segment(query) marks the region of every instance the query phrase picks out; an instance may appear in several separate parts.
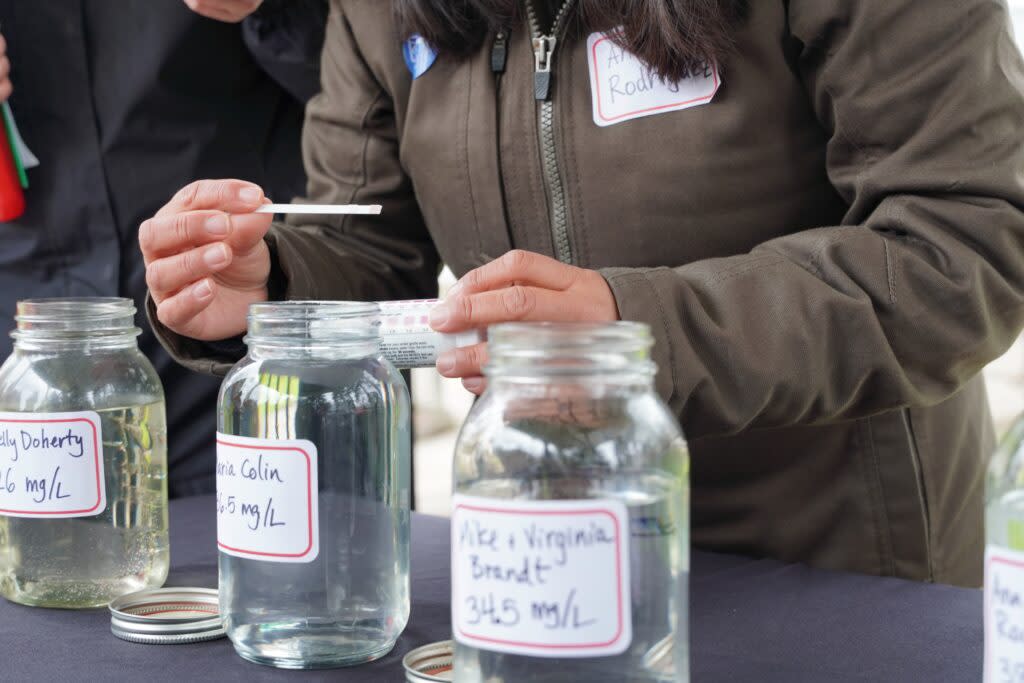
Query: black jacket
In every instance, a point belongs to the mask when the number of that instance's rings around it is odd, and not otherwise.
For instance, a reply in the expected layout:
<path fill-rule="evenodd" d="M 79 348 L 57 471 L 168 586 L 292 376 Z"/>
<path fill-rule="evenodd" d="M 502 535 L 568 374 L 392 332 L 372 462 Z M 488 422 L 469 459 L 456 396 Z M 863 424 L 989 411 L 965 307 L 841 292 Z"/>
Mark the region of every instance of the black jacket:
<path fill-rule="evenodd" d="M 197 178 L 236 177 L 260 183 L 275 200 L 285 201 L 302 192 L 305 182 L 299 145 L 303 105 L 291 92 L 308 93 L 319 82 L 316 70 L 303 55 L 318 54 L 323 34 L 323 18 L 309 12 L 306 24 L 291 22 L 285 36 L 274 36 L 272 12 L 280 20 L 283 4 L 269 2 L 258 26 L 243 28 L 202 18 L 189 10 L 181 0 L 0 0 L 0 29 L 7 40 L 14 91 L 11 101 L 23 138 L 42 164 L 28 172 L 27 211 L 19 221 L 0 224 L 0 332 L 12 328 L 15 301 L 28 297 L 79 296 L 131 296 L 142 312 L 145 292 L 144 266 L 137 244 L 137 228 L 179 188 Z M 174 495 L 212 491 L 217 380 L 190 372 L 172 363 L 153 337 L 143 314 L 141 346 L 161 374 L 168 399 L 170 491 Z M 292 65 L 275 76 L 298 80 L 286 90 L 259 65 L 282 60 Z M 0 360 L 10 352 L 10 339 L 1 335 Z M 296 11 L 324 2 L 296 4 Z"/>

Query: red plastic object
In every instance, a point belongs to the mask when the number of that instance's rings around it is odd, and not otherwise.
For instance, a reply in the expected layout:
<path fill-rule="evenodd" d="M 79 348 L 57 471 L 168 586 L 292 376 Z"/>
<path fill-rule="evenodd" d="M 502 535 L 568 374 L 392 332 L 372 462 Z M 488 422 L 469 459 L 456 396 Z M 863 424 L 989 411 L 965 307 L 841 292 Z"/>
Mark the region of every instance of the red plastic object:
<path fill-rule="evenodd" d="M 0 125 L 0 222 L 12 221 L 21 216 L 25 210 L 25 200 L 15 163 L 11 146 L 5 126 Z"/>

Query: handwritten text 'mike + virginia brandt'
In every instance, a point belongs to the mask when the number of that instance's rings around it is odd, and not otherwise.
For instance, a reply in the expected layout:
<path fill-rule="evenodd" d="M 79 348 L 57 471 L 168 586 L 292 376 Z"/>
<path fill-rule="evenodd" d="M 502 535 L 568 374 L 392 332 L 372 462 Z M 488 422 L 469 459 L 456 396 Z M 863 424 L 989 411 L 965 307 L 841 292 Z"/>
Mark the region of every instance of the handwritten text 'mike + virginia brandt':
<path fill-rule="evenodd" d="M 513 532 L 499 533 L 496 529 L 486 526 L 476 519 L 464 521 L 459 530 L 459 544 L 464 548 L 475 549 L 479 552 L 469 554 L 474 579 L 488 579 L 496 581 L 532 585 L 544 585 L 547 581 L 547 573 L 557 567 L 563 567 L 567 564 L 570 552 L 575 548 L 587 548 L 601 544 L 614 544 L 616 540 L 605 528 L 592 522 L 582 527 L 569 525 L 557 528 L 550 528 L 532 523 Z M 509 556 L 515 557 L 515 564 L 506 563 Z M 490 551 L 491 558 L 485 558 L 480 553 Z"/>
<path fill-rule="evenodd" d="M 608 622 L 607 610 L 595 608 L 592 585 L 580 580 L 581 573 L 599 557 L 609 552 L 613 558 L 620 549 L 619 531 L 604 518 L 582 517 L 538 520 L 537 516 L 518 517 L 459 516 L 455 539 L 457 550 L 462 557 L 458 564 L 462 586 L 460 621 L 465 628 L 514 628 L 532 622 L 545 631 L 584 632 Z"/>
<path fill-rule="evenodd" d="M 486 499 L 457 494 L 454 498 L 452 524 L 453 597 L 452 602 L 453 630 L 458 641 L 498 651 L 535 656 L 588 656 L 620 654 L 631 642 L 629 559 L 629 515 L 623 502 L 611 500 L 519 501 Z"/>

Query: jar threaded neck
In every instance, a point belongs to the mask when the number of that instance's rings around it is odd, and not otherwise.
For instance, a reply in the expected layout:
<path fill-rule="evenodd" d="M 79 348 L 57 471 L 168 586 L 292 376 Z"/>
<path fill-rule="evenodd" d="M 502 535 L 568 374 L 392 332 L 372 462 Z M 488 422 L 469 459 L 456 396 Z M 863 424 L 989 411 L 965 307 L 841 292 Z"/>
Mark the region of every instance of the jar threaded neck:
<path fill-rule="evenodd" d="M 378 305 L 372 302 L 286 301 L 252 304 L 249 309 L 248 320 L 248 333 L 244 341 L 250 348 L 307 350 L 314 348 L 346 348 L 376 350 L 379 344 L 379 332 L 380 310 Z"/>
<path fill-rule="evenodd" d="M 90 348 L 130 346 L 135 345 L 135 338 L 142 332 L 135 325 L 136 308 L 132 299 L 116 297 L 71 297 L 65 298 L 30 299 L 19 301 L 16 308 L 16 328 L 11 334 L 17 348 L 36 348 L 56 345 L 69 346 L 87 344 Z"/>
<path fill-rule="evenodd" d="M 541 378 L 551 376 L 637 377 L 648 381 L 655 374 L 655 367 L 650 358 L 650 350 L 653 345 L 650 329 L 646 324 L 631 322 L 614 322 L 610 323 L 509 323 L 493 326 L 488 330 L 489 360 L 484 373 L 491 378 Z"/>

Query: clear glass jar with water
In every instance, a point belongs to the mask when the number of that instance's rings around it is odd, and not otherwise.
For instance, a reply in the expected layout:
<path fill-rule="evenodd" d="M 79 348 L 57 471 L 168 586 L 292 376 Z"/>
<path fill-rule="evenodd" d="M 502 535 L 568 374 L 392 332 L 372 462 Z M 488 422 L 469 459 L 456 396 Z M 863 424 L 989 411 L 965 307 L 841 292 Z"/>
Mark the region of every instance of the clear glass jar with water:
<path fill-rule="evenodd" d="M 102 606 L 121 594 L 163 585 L 169 566 L 165 406 L 162 386 L 153 367 L 137 347 L 133 302 L 118 298 L 25 300 L 17 304 L 14 351 L 0 369 L 0 593 L 9 600 L 35 606 L 74 608 Z"/>
<path fill-rule="evenodd" d="M 285 668 L 324 668 L 365 663 L 389 653 L 405 626 L 409 616 L 410 448 L 410 398 L 406 384 L 394 366 L 380 355 L 377 304 L 337 302 L 289 302 L 252 305 L 249 315 L 248 354 L 226 377 L 221 390 L 218 422 L 217 502 L 220 610 L 237 653 L 250 661 Z"/>
<path fill-rule="evenodd" d="M 689 519 L 688 450 L 676 420 L 652 388 L 655 368 L 648 354 L 653 341 L 646 325 L 625 322 L 610 324 L 504 324 L 489 329 L 488 389 L 468 416 L 457 443 L 454 467 L 455 496 L 452 521 L 452 619 L 455 642 L 455 679 L 461 683 L 492 683 L 576 681 L 619 683 L 688 680 L 688 619 Z"/>

